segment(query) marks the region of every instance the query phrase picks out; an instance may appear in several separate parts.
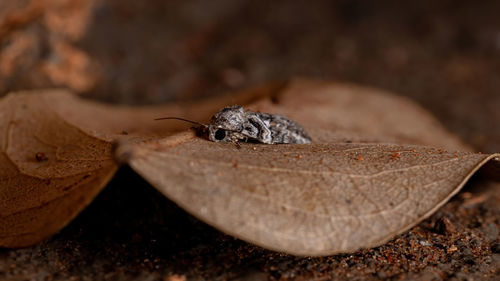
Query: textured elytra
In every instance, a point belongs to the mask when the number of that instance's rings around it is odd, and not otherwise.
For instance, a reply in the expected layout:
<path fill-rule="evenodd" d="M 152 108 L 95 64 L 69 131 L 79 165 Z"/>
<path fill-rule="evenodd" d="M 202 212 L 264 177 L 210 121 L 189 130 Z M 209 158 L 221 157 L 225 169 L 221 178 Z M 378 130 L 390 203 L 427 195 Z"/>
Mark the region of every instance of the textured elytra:
<path fill-rule="evenodd" d="M 205 125 L 208 127 L 208 136 L 211 141 L 218 142 L 236 142 L 241 140 L 246 141 L 250 140 L 267 144 L 302 144 L 311 143 L 311 139 L 301 125 L 296 122 L 291 120 L 284 116 L 275 114 L 256 112 L 245 110 L 240 106 L 233 106 L 224 108 L 213 116 L 209 125 Z"/>

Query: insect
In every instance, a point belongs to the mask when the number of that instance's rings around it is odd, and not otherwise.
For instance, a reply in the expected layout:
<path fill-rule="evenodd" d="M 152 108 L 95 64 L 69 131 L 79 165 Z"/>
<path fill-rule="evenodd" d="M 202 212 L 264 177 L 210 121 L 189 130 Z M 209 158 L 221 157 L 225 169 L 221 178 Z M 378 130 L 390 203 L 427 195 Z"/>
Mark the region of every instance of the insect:
<path fill-rule="evenodd" d="M 311 139 L 307 134 L 302 126 L 295 122 L 283 116 L 274 114 L 255 112 L 248 110 L 244 110 L 243 107 L 235 105 L 230 107 L 225 107 L 213 116 L 209 124 L 205 124 L 177 117 L 170 117 L 158 118 L 154 120 L 176 119 L 199 125 L 205 135 L 210 140 L 214 142 L 231 142 L 236 143 L 240 141 L 254 141 L 266 144 L 304 144 L 311 143 Z"/>

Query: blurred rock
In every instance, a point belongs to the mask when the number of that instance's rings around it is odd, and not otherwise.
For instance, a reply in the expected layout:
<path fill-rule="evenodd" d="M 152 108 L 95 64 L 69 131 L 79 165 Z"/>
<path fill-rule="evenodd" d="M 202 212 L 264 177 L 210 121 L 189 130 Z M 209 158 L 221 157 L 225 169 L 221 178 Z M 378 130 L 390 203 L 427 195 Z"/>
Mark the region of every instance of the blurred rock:
<path fill-rule="evenodd" d="M 435 228 L 436 232 L 437 232 L 444 235 L 452 235 L 456 233 L 457 231 L 455 226 L 449 219 L 445 217 L 441 217 L 435 224 Z"/>

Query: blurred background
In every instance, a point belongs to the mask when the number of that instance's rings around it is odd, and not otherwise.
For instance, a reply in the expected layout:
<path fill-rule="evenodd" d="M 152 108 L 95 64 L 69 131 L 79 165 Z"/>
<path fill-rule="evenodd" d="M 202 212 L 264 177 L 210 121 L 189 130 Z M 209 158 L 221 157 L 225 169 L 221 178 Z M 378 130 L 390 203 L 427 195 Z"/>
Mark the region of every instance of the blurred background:
<path fill-rule="evenodd" d="M 377 1 L 346 0 L 334 1 L 277 0 L 273 1 L 221 0 L 0 0 L 0 97 L 12 91 L 53 87 L 69 88 L 83 97 L 111 103 L 142 105 L 210 97 L 267 82 L 301 76 L 381 88 L 412 99 L 434 114 L 449 129 L 481 152 L 500 152 L 500 1 L 458 1 L 446 0 L 424 1 L 381 0 Z M 498 280 L 500 265 L 500 196 L 476 196 L 469 188 L 462 192 L 427 220 L 383 246 L 355 253 L 314 259 L 292 257 L 259 248 L 225 235 L 195 219 L 164 197 L 128 168 L 124 168 L 93 203 L 60 233 L 33 247 L 17 250 L 0 249 L 0 279 L 25 280 L 183 280 L 187 279 L 246 280 L 329 280 L 334 277 L 344 280 L 398 279 L 403 280 Z M 459 230 L 456 236 L 439 235 L 434 228 L 442 217 L 450 218 Z M 446 252 L 453 245 L 455 252 Z"/>
<path fill-rule="evenodd" d="M 114 103 L 146 104 L 204 97 L 240 89 L 263 82 L 300 76 L 355 83 L 383 88 L 412 98 L 434 113 L 446 126 L 483 152 L 498 151 L 500 114 L 500 30 L 500 1 L 407 1 L 403 4 L 397 0 L 367 1 L 355 0 L 325 1 L 280 0 L 275 1 L 225 0 L 190 0 L 176 1 L 154 0 L 2 0 L 0 4 L 0 95 L 15 90 L 54 87 L 67 87 L 86 97 Z"/>

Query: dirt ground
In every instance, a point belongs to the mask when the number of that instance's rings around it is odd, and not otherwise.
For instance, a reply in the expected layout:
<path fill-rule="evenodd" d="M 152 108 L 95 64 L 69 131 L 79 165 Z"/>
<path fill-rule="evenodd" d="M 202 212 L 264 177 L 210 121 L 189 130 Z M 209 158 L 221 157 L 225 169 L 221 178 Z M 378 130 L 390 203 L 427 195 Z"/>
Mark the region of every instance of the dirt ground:
<path fill-rule="evenodd" d="M 68 87 L 86 97 L 116 103 L 141 104 L 205 97 L 269 81 L 297 76 L 312 77 L 379 87 L 411 98 L 433 113 L 449 129 L 481 152 L 500 152 L 500 22 L 498 1 L 407 1 L 308 1 L 190 0 L 186 1 L 82 0 L 9 0 L 0 2 L 0 96 L 12 90 L 54 87 Z M 86 210 L 57 235 L 31 248 L 15 250 L 0 249 L 0 279 L 15 280 L 281 280 L 500 280 L 500 184 L 483 181 L 479 174 L 460 193 L 431 217 L 383 246 L 350 254 L 318 258 L 299 258 L 264 250 L 223 234 L 190 216 L 156 191 L 126 166 Z"/>

